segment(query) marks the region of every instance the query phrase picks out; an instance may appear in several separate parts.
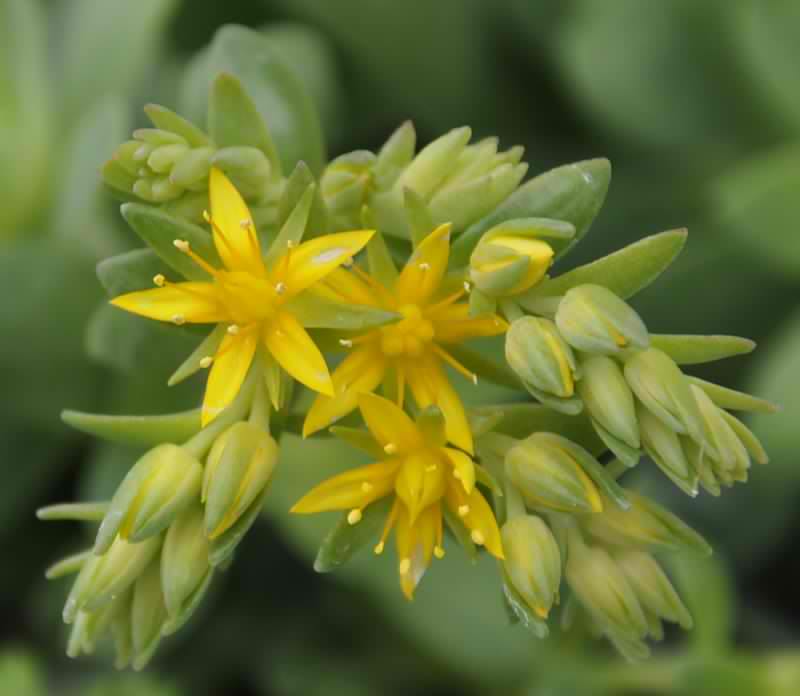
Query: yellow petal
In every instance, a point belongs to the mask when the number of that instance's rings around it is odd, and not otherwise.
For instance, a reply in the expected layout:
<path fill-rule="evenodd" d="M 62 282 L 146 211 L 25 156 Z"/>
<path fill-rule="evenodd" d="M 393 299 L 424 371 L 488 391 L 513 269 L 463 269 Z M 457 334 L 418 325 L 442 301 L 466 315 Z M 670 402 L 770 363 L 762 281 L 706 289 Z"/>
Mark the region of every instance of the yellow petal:
<path fill-rule="evenodd" d="M 194 282 L 181 282 L 162 287 L 125 294 L 111 300 L 111 304 L 132 313 L 153 319 L 178 323 L 214 323 L 224 321 L 229 317 L 223 305 L 217 301 L 217 292 L 214 283 Z"/>
<path fill-rule="evenodd" d="M 319 430 L 329 426 L 358 407 L 358 394 L 366 392 L 371 392 L 378 386 L 383 378 L 386 367 L 385 359 L 377 347 L 369 344 L 354 349 L 336 369 L 332 376 L 334 396 L 317 395 L 303 425 L 303 436 L 306 437 Z"/>
<path fill-rule="evenodd" d="M 435 542 L 438 520 L 441 514 L 439 505 L 433 505 L 426 509 L 413 524 L 408 513 L 401 504 L 396 526 L 395 534 L 399 564 L 400 582 L 402 590 L 408 600 L 412 600 L 415 589 L 421 580 L 430 563 Z"/>
<path fill-rule="evenodd" d="M 399 304 L 423 304 L 433 296 L 439 287 L 446 271 L 449 255 L 451 224 L 447 223 L 440 226 L 430 233 L 416 249 L 399 276 L 395 288 Z"/>
<path fill-rule="evenodd" d="M 432 404 L 438 405 L 444 415 L 447 437 L 450 442 L 472 455 L 474 451 L 471 431 L 461 399 L 451 385 L 437 357 L 433 355 L 427 355 L 423 360 L 407 362 L 406 373 L 409 386 L 419 407 L 424 408 Z"/>
<path fill-rule="evenodd" d="M 464 489 L 467 494 L 471 493 L 475 484 L 475 467 L 473 459 L 462 451 L 452 448 L 441 448 L 452 465 L 454 478 L 461 482 Z"/>
<path fill-rule="evenodd" d="M 335 510 L 348 510 L 354 508 L 361 508 L 391 492 L 394 484 L 395 473 L 400 465 L 400 459 L 391 458 L 380 462 L 350 470 L 324 481 L 309 492 L 290 509 L 291 513 L 307 514 Z"/>
<path fill-rule="evenodd" d="M 238 191 L 224 173 L 216 167 L 212 167 L 209 180 L 209 193 L 211 212 L 213 238 L 220 258 L 229 270 L 247 271 L 261 275 L 265 271 L 252 217 L 248 208 Z"/>
<path fill-rule="evenodd" d="M 226 407 L 234 400 L 247 374 L 255 354 L 259 333 L 255 330 L 246 330 L 236 335 L 226 334 L 218 349 L 210 372 L 202 406 L 201 417 L 202 426 L 208 425 Z"/>
<path fill-rule="evenodd" d="M 459 517 L 465 526 L 472 532 L 473 540 L 483 546 L 494 556 L 499 559 L 504 559 L 501 536 L 493 510 L 480 492 L 478 488 L 474 488 L 470 494 L 466 496 L 459 482 L 452 478 L 448 483 L 445 499 L 452 512 Z"/>
<path fill-rule="evenodd" d="M 324 298 L 337 303 L 373 306 L 379 306 L 380 302 L 377 296 L 379 288 L 370 285 L 354 273 L 344 268 L 339 267 L 335 269 L 313 287 L 313 292 Z"/>
<path fill-rule="evenodd" d="M 288 252 L 289 258 L 284 271 L 282 259 L 277 262 L 276 269 L 281 276 L 275 279 L 286 284 L 287 292 L 290 296 L 298 293 L 318 282 L 355 255 L 365 246 L 375 232 L 371 230 L 345 232 L 322 236 L 302 244 Z"/>
<path fill-rule="evenodd" d="M 279 312 L 263 332 L 263 339 L 268 350 L 275 359 L 292 377 L 314 390 L 329 395 L 333 395 L 333 385 L 323 356 L 306 331 L 294 317 L 287 312 Z"/>
<path fill-rule="evenodd" d="M 446 473 L 443 461 L 433 453 L 423 452 L 406 456 L 395 480 L 395 492 L 405 505 L 408 511 L 411 524 L 415 523 L 420 514 L 431 505 L 441 499 L 444 494 Z"/>
<path fill-rule="evenodd" d="M 387 399 L 371 393 L 361 393 L 358 398 L 359 407 L 367 426 L 381 446 L 394 448 L 389 453 L 399 453 L 418 448 L 422 443 L 422 439 L 418 429 L 409 416 L 396 405 Z"/>
<path fill-rule="evenodd" d="M 508 328 L 507 321 L 495 316 L 467 319 L 458 319 L 434 320 L 436 341 L 442 343 L 460 343 L 473 338 L 492 336 L 503 334 Z"/>

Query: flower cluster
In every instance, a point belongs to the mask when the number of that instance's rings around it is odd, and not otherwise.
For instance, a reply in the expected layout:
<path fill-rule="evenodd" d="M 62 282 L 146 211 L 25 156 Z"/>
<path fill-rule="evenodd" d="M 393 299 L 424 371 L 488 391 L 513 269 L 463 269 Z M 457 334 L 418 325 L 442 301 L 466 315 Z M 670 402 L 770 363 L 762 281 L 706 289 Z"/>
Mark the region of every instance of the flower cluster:
<path fill-rule="evenodd" d="M 282 435 L 320 436 L 327 429 L 373 459 L 321 482 L 293 505 L 293 514 L 342 511 L 342 518 L 320 550 L 315 568 L 328 570 L 367 543 L 374 528 L 374 553 L 381 554 L 393 533 L 401 590 L 411 600 L 429 566 L 455 543 L 472 555 L 483 549 L 495 558 L 510 614 L 541 637 L 565 581 L 572 591 L 564 621 L 584 618 L 631 660 L 647 655 L 646 637 L 660 639 L 662 619 L 690 628 L 691 618 L 652 551 L 711 552 L 706 542 L 673 515 L 618 480 L 645 455 L 691 496 L 746 480 L 751 463 L 767 457 L 751 431 L 728 411 L 773 408 L 759 399 L 688 376 L 678 367 L 748 352 L 753 344 L 735 337 L 653 335 L 626 299 L 664 271 L 686 240 L 683 232 L 662 233 L 554 278 L 550 268 L 584 235 L 603 202 L 611 173 L 607 161 L 594 160 L 558 168 L 519 186 L 526 172 L 521 147 L 499 152 L 495 138 L 471 144 L 469 128 L 455 129 L 417 152 L 414 128 L 404 123 L 377 153 L 358 151 L 331 161 L 317 182 L 302 162 L 286 177 L 268 131 L 236 77 L 221 75 L 212 91 L 208 134 L 163 107 L 147 107 L 156 129 L 139 131 L 118 149 L 103 172 L 108 185 L 128 198 L 121 213 L 152 250 L 125 254 L 100 266 L 113 306 L 185 333 L 205 327 L 205 337 L 170 380 L 170 385 L 208 369 L 202 406 L 184 414 L 128 417 L 65 413 L 67 422 L 92 434 L 149 445 L 107 503 L 58 505 L 39 511 L 43 518 L 100 522 L 93 548 L 53 565 L 49 577 L 77 573 L 63 613 L 72 630 L 67 653 L 91 652 L 102 635 L 113 635 L 120 665 L 145 666 L 161 640 L 186 622 L 262 510 L 276 468 Z M 483 380 L 514 390 L 507 404 L 485 403 Z M 226 108 L 252 124 L 240 141 Z M 335 564 L 326 555 L 332 544 L 341 551 Z"/>

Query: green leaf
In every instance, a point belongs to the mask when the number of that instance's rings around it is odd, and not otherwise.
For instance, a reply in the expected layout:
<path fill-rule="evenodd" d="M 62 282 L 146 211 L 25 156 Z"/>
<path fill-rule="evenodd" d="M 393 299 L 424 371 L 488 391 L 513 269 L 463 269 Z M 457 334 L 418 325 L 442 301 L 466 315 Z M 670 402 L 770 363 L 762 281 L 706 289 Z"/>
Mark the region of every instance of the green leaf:
<path fill-rule="evenodd" d="M 314 563 L 314 569 L 320 573 L 327 573 L 335 570 L 349 561 L 352 556 L 377 537 L 385 523 L 392 503 L 391 497 L 388 496 L 371 504 L 364 509 L 361 520 L 356 525 L 351 525 L 347 520 L 347 514 L 343 515 L 321 544 Z"/>
<path fill-rule="evenodd" d="M 265 256 L 265 262 L 268 267 L 272 267 L 288 250 L 290 245 L 295 245 L 300 243 L 306 231 L 310 212 L 315 193 L 316 186 L 312 183 L 307 188 L 281 227 L 280 231 L 270 246 Z"/>
<path fill-rule="evenodd" d="M 109 297 L 113 298 L 126 293 L 152 288 L 154 276 L 167 270 L 167 266 L 152 249 L 146 248 L 131 251 L 108 258 L 97 264 L 96 271 L 99 280 Z"/>
<path fill-rule="evenodd" d="M 221 264 L 210 233 L 202 228 L 150 206 L 137 203 L 126 203 L 121 206 L 122 215 L 134 230 L 158 255 L 162 260 L 189 280 L 209 280 L 209 275 L 190 258 L 174 246 L 174 240 L 178 239 L 188 241 L 195 252 L 212 265 L 220 266 Z"/>
<path fill-rule="evenodd" d="M 177 0 L 138 0 L 134 4 L 123 0 L 107 0 L 99 4 L 94 0 L 74 0 L 68 4 L 66 20 L 62 29 L 64 37 L 70 37 L 64 43 L 64 54 L 61 58 L 62 73 L 60 77 L 66 112 L 73 119 L 100 97 L 110 93 L 130 94 L 141 81 L 149 67 L 157 62 L 169 21 L 177 7 Z"/>
<path fill-rule="evenodd" d="M 144 447 L 154 446 L 165 442 L 182 443 L 200 431 L 200 409 L 165 415 L 150 416 L 110 415 L 88 413 L 65 409 L 62 413 L 62 420 L 68 425 L 80 431 L 111 442 Z"/>
<path fill-rule="evenodd" d="M 522 384 L 515 374 L 510 370 L 504 362 L 499 364 L 484 355 L 461 344 L 454 344 L 447 347 L 448 352 L 459 362 L 472 372 L 477 375 L 479 380 L 485 379 L 495 384 L 517 390 L 522 389 Z"/>
<path fill-rule="evenodd" d="M 342 426 L 333 426 L 328 429 L 332 434 L 350 445 L 368 454 L 376 459 L 381 459 L 385 458 L 385 452 L 369 431 L 362 428 L 358 428 Z"/>
<path fill-rule="evenodd" d="M 382 234 L 377 230 L 367 245 L 368 264 L 371 275 L 386 288 L 390 288 L 394 286 L 399 274 Z"/>
<path fill-rule="evenodd" d="M 108 503 L 104 502 L 100 503 L 76 503 L 56 504 L 37 509 L 36 515 L 39 520 L 46 521 L 61 521 L 65 520 L 98 522 L 102 520 L 108 509 Z"/>
<path fill-rule="evenodd" d="M 573 287 L 584 284 L 598 284 L 606 287 L 623 299 L 633 296 L 653 282 L 673 262 L 685 245 L 687 234 L 686 230 L 673 230 L 644 238 L 620 250 L 602 258 L 544 282 L 516 299 L 526 309 L 528 300 L 544 297 L 561 296 Z"/>
<path fill-rule="evenodd" d="M 167 108 L 157 104 L 148 104 L 143 108 L 146 114 L 156 128 L 177 134 L 183 137 L 191 147 L 204 147 L 211 144 L 209 137 L 199 128 L 186 119 Z"/>
<path fill-rule="evenodd" d="M 774 413 L 778 411 L 779 407 L 766 400 L 712 383 L 695 377 L 690 377 L 691 382 L 703 389 L 715 404 L 724 409 L 739 411 L 753 411 L 765 413 Z"/>
<path fill-rule="evenodd" d="M 208 118 L 208 127 L 210 135 L 218 147 L 237 146 L 242 145 L 256 147 L 264 153 L 273 167 L 273 175 L 281 175 L 281 164 L 276 149 L 263 118 L 241 83 L 234 75 L 223 72 L 214 79 L 209 97 Z"/>
<path fill-rule="evenodd" d="M 651 334 L 651 345 L 661 350 L 671 357 L 678 364 L 699 364 L 723 359 L 752 352 L 756 346 L 755 342 L 749 339 L 734 336 L 714 335 L 685 335 Z"/>
<path fill-rule="evenodd" d="M 0 656 L 0 682 L 7 693 L 22 696 L 45 696 L 50 690 L 47 682 L 45 668 L 34 655 L 5 647 Z"/>
<path fill-rule="evenodd" d="M 490 215 L 469 227 L 452 245 L 450 261 L 452 267 L 467 266 L 471 254 L 484 232 L 502 222 L 513 219 L 535 217 L 556 219 L 571 223 L 577 231 L 571 242 L 561 249 L 557 257 L 563 256 L 584 237 L 603 204 L 611 178 L 611 166 L 607 159 L 594 159 L 559 167 L 544 173 L 527 182 L 514 193 Z"/>
<path fill-rule="evenodd" d="M 324 146 L 319 118 L 311 99 L 294 73 L 285 65 L 267 37 L 241 26 L 227 25 L 218 30 L 209 48 L 195 58 L 189 69 L 182 91 L 181 100 L 187 115 L 196 122 L 201 122 L 206 113 L 210 84 L 219 73 L 224 72 L 235 76 L 241 83 L 268 127 L 281 161 L 282 171 L 291 172 L 300 160 L 305 161 L 315 176 L 321 172 L 325 158 Z"/>

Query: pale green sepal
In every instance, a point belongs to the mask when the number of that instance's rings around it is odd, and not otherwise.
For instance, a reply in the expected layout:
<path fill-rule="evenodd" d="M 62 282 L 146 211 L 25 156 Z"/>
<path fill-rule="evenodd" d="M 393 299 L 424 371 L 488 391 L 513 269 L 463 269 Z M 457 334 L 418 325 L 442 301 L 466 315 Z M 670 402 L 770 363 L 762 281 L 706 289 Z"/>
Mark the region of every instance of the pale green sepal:
<path fill-rule="evenodd" d="M 220 324 L 208 335 L 170 377 L 168 381 L 168 386 L 174 386 L 182 382 L 193 375 L 198 371 L 204 368 L 201 362 L 206 358 L 213 357 L 226 334 L 227 326 Z"/>
<path fill-rule="evenodd" d="M 524 279 L 528 272 L 531 262 L 528 257 L 516 255 L 511 251 L 495 245 L 478 245 L 471 258 L 470 281 L 478 290 L 492 297 L 501 297 Z M 483 270 L 489 266 L 491 270 Z"/>
<path fill-rule="evenodd" d="M 475 466 L 475 472 L 476 482 L 480 484 L 491 492 L 495 501 L 504 497 L 504 493 L 501 485 L 497 478 L 486 468 L 477 464 Z"/>
<path fill-rule="evenodd" d="M 404 170 L 398 178 L 394 185 L 395 190 L 402 191 L 406 188 L 410 188 L 423 197 L 430 195 L 435 189 L 446 177 L 453 163 L 466 146 L 471 136 L 471 130 L 468 126 L 454 129 L 430 143 L 418 153 L 414 159 Z"/>
<path fill-rule="evenodd" d="M 291 312 L 301 324 L 307 328 L 334 329 L 345 331 L 359 331 L 377 327 L 399 320 L 403 315 L 390 311 L 365 305 L 343 304 L 335 303 L 314 294 L 313 290 L 294 297 L 285 304 L 286 310 Z"/>
<path fill-rule="evenodd" d="M 490 406 L 486 406 L 479 409 L 470 409 L 466 412 L 471 431 L 474 437 L 478 438 L 492 431 L 504 418 L 504 411 L 500 408 Z"/>
<path fill-rule="evenodd" d="M 267 487 L 238 520 L 235 524 L 210 542 L 210 552 L 209 559 L 212 566 L 217 567 L 225 563 L 233 553 L 261 512 L 269 488 Z"/>
<path fill-rule="evenodd" d="M 387 496 L 368 505 L 363 511 L 360 521 L 355 524 L 350 524 L 345 513 L 327 535 L 320 546 L 314 562 L 314 570 L 319 573 L 325 573 L 333 571 L 344 565 L 354 555 L 378 535 L 386 520 L 392 503 L 391 498 Z"/>
<path fill-rule="evenodd" d="M 329 428 L 329 431 L 336 437 L 346 442 L 352 446 L 380 460 L 385 458 L 386 454 L 381 445 L 376 441 L 371 433 L 366 429 L 334 425 Z"/>
<path fill-rule="evenodd" d="M 39 520 L 46 521 L 60 521 L 64 520 L 98 522 L 102 520 L 108 510 L 109 504 L 105 502 L 98 503 L 67 503 L 50 505 L 40 508 L 36 511 L 36 515 Z"/>
<path fill-rule="evenodd" d="M 377 156 L 373 171 L 377 186 L 383 190 L 387 189 L 393 186 L 403 169 L 413 160 L 416 143 L 416 133 L 412 121 L 406 121 L 395 131 L 381 148 Z"/>
<path fill-rule="evenodd" d="M 578 267 L 559 276 L 545 281 L 518 299 L 524 307 L 529 299 L 563 295 L 572 288 L 585 284 L 594 284 L 604 286 L 623 299 L 629 298 L 642 290 L 658 278 L 675 260 L 685 245 L 687 234 L 685 229 L 664 232 L 644 238 L 620 250 L 588 264 Z"/>
<path fill-rule="evenodd" d="M 385 237 L 403 240 L 411 239 L 408 213 L 404 203 L 403 194 L 392 191 L 375 193 L 370 197 L 369 210 L 376 227 Z M 432 226 L 425 234 L 433 230 Z"/>
<path fill-rule="evenodd" d="M 432 216 L 423 198 L 415 191 L 407 187 L 403 191 L 403 200 L 409 227 L 411 240 L 414 247 L 418 246 L 431 231 L 436 227 Z"/>
<path fill-rule="evenodd" d="M 101 176 L 104 183 L 110 189 L 110 193 L 122 201 L 134 201 L 138 199 L 133 192 L 137 177 L 129 172 L 118 160 L 112 158 L 105 163 L 101 170 Z"/>
<path fill-rule="evenodd" d="M 503 568 L 503 595 L 506 605 L 517 619 L 520 624 L 536 638 L 543 639 L 547 638 L 549 634 L 549 628 L 546 622 L 536 614 L 528 605 L 526 601 L 515 588 L 513 584 Z"/>
<path fill-rule="evenodd" d="M 167 618 L 162 628 L 162 635 L 165 637 L 173 634 L 180 630 L 189 620 L 197 609 L 208 590 L 214 577 L 214 570 L 207 572 L 201 582 L 194 591 L 185 599 L 182 607 L 178 614 Z"/>
<path fill-rule="evenodd" d="M 755 342 L 749 339 L 734 336 L 716 335 L 689 335 L 651 334 L 651 345 L 667 354 L 679 365 L 700 364 L 750 353 L 756 348 Z"/>
<path fill-rule="evenodd" d="M 133 656 L 131 616 L 132 591 L 128 591 L 123 597 L 113 601 L 119 605 L 110 620 L 110 631 L 114 640 L 115 657 L 114 666 L 118 671 L 129 667 Z"/>
<path fill-rule="evenodd" d="M 208 105 L 208 126 L 211 137 L 219 147 L 247 145 L 257 148 L 266 155 L 275 176 L 280 176 L 281 164 L 274 144 L 266 125 L 255 104 L 238 79 L 230 73 L 222 72 L 213 80 Z"/>
<path fill-rule="evenodd" d="M 367 245 L 367 260 L 370 274 L 381 284 L 387 288 L 393 288 L 399 274 L 394 262 L 383 237 L 377 230 Z"/>
<path fill-rule="evenodd" d="M 737 418 L 723 410 L 721 414 L 739 439 L 756 462 L 760 464 L 765 464 L 769 462 L 769 457 L 765 449 L 754 433 Z"/>
<path fill-rule="evenodd" d="M 189 280 L 202 281 L 210 281 L 210 276 L 185 254 L 174 247 L 174 240 L 178 239 L 189 242 L 193 251 L 214 266 L 220 267 L 221 263 L 209 232 L 198 226 L 148 205 L 137 203 L 126 203 L 121 206 L 121 214 L 142 240 L 152 248 L 165 263 Z"/>
<path fill-rule="evenodd" d="M 110 257 L 98 263 L 96 267 L 96 274 L 108 297 L 113 298 L 125 293 L 152 288 L 154 275 L 163 274 L 170 271 L 166 265 L 151 248 L 143 248 L 134 250 Z"/>
<path fill-rule="evenodd" d="M 591 419 L 596 433 L 612 453 L 619 459 L 622 464 L 628 468 L 633 468 L 638 464 L 641 457 L 641 453 L 640 449 L 632 447 L 624 441 L 618 438 L 607 430 L 595 419 Z"/>
<path fill-rule="evenodd" d="M 780 410 L 778 406 L 766 400 L 694 377 L 689 377 L 691 383 L 701 388 L 719 408 L 740 411 L 746 411 L 768 413 L 774 413 Z"/>
<path fill-rule="evenodd" d="M 300 243 L 306 231 L 310 212 L 316 188 L 315 184 L 310 184 L 302 195 L 282 226 L 278 234 L 270 246 L 264 258 L 265 263 L 268 268 L 273 268 L 283 256 L 290 252 L 290 248 Z"/>
<path fill-rule="evenodd" d="M 444 447 L 447 441 L 447 437 L 445 431 L 445 422 L 444 415 L 439 407 L 435 405 L 431 405 L 420 411 L 416 417 L 416 425 L 423 437 L 425 442 L 428 442 L 438 447 Z"/>
<path fill-rule="evenodd" d="M 566 398 L 551 395 L 540 390 L 527 381 L 523 380 L 523 384 L 528 392 L 542 404 L 560 413 L 571 416 L 575 416 L 581 413 L 584 409 L 583 401 L 577 396 Z"/>
<path fill-rule="evenodd" d="M 166 608 L 170 618 L 174 619 L 182 615 L 187 604 L 212 571 L 209 562 L 209 543 L 204 532 L 203 507 L 198 503 L 188 509 L 174 521 L 167 532 L 161 557 L 161 580 Z"/>
<path fill-rule="evenodd" d="M 279 200 L 277 210 L 277 226 L 282 227 L 310 185 L 314 185 L 314 193 L 310 212 L 306 228 L 306 238 L 312 238 L 325 232 L 328 227 L 328 212 L 315 178 L 307 164 L 303 161 L 299 161 L 284 184 L 284 188 Z"/>
<path fill-rule="evenodd" d="M 141 671 L 149 662 L 159 645 L 162 633 L 162 627 L 167 617 L 167 611 L 165 606 L 161 583 L 160 564 L 156 559 L 148 567 L 134 585 L 131 609 L 132 666 L 134 670 Z"/>
<path fill-rule="evenodd" d="M 92 557 L 93 553 L 91 549 L 86 550 L 66 557 L 50 565 L 45 572 L 45 578 L 49 580 L 54 580 L 79 572 L 88 560 Z"/>
<path fill-rule="evenodd" d="M 502 222 L 517 218 L 540 217 L 565 221 L 573 225 L 577 233 L 571 242 L 562 248 L 557 256 L 562 256 L 583 238 L 603 204 L 611 178 L 611 165 L 606 159 L 595 159 L 562 166 L 544 173 L 529 181 L 512 194 L 492 213 L 469 227 L 452 245 L 450 260 L 452 267 L 466 266 L 473 249 L 486 231 Z"/>
<path fill-rule="evenodd" d="M 209 137 L 201 130 L 183 117 L 163 106 L 151 103 L 144 106 L 144 111 L 156 128 L 180 135 L 191 147 L 204 147 L 211 144 Z"/>
<path fill-rule="evenodd" d="M 61 415 L 63 422 L 81 432 L 112 442 L 135 446 L 154 446 L 167 441 L 182 442 L 190 438 L 201 430 L 200 408 L 172 414 L 153 416 L 138 416 L 94 414 L 70 410 L 63 411 Z"/>
<path fill-rule="evenodd" d="M 485 294 L 476 288 L 471 288 L 469 295 L 469 315 L 472 317 L 478 317 L 488 315 L 495 314 L 497 310 L 497 300 Z"/>
<path fill-rule="evenodd" d="M 633 395 L 626 381 L 622 370 L 617 362 L 605 356 L 595 356 L 581 362 L 582 374 L 576 388 L 584 403 L 589 414 L 606 432 L 611 434 L 615 440 L 622 440 L 627 446 L 628 450 L 638 450 L 641 445 Z"/>
<path fill-rule="evenodd" d="M 698 487 L 699 475 L 690 461 L 685 452 L 678 434 L 646 408 L 640 406 L 638 410 L 638 416 L 643 447 L 662 472 L 682 490 L 691 497 L 695 497 L 698 493 Z"/>

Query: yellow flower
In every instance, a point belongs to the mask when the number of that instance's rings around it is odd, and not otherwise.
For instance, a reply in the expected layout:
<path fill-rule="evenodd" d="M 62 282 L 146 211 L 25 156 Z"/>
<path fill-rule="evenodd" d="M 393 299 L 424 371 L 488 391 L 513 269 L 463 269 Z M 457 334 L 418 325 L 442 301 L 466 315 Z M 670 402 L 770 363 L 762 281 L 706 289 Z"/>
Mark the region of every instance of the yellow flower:
<path fill-rule="evenodd" d="M 381 539 L 375 549 L 376 554 L 382 553 L 388 534 L 395 528 L 401 587 L 407 598 L 412 600 L 414 590 L 431 561 L 432 556 L 443 557 L 442 505 L 446 506 L 470 532 L 473 543 L 484 546 L 496 558 L 503 559 L 501 536 L 493 511 L 475 485 L 475 466 L 471 457 L 460 450 L 446 446 L 447 438 L 440 414 L 437 427 L 431 427 L 431 418 L 424 418 L 431 410 L 424 411 L 418 423 L 413 422 L 406 413 L 389 400 L 374 394 L 362 393 L 357 398 L 362 415 L 376 442 L 376 451 L 382 450 L 388 456 L 380 461 L 342 473 L 320 484 L 294 505 L 290 512 L 306 514 L 335 510 L 349 510 L 348 522 L 358 524 L 365 506 L 394 493 L 394 503 L 386 521 Z"/>
<path fill-rule="evenodd" d="M 296 246 L 291 245 L 271 264 L 265 263 L 251 214 L 239 193 L 220 170 L 212 167 L 209 185 L 211 214 L 206 217 L 212 228 L 213 241 L 224 268 L 215 268 L 193 251 L 186 240 L 174 239 L 175 247 L 189 256 L 211 277 L 209 282 L 169 282 L 160 274 L 153 279 L 158 288 L 123 295 L 112 300 L 112 304 L 133 313 L 157 320 L 175 323 L 214 323 L 227 325 L 227 331 L 215 354 L 204 359 L 203 367 L 211 366 L 202 409 L 202 424 L 207 425 L 235 398 L 261 345 L 287 373 L 312 389 L 329 394 L 333 393 L 332 381 L 323 356 L 286 303 L 318 282 L 363 248 L 372 236 L 373 231 L 354 231 L 322 236 Z"/>
<path fill-rule="evenodd" d="M 459 363 L 446 349 L 447 344 L 459 344 L 470 338 L 502 334 L 508 325 L 497 316 L 470 318 L 468 303 L 457 301 L 464 295 L 465 289 L 447 295 L 443 288 L 450 250 L 450 224 L 443 224 L 429 234 L 416 249 L 391 287 L 386 287 L 354 266 L 352 273 L 340 268 L 317 288 L 317 292 L 330 294 L 330 298 L 340 302 L 374 306 L 401 314 L 402 320 L 340 343 L 354 349 L 333 373 L 334 395 L 318 396 L 309 412 L 304 425 L 304 437 L 328 426 L 354 409 L 360 393 L 370 392 L 385 381 L 394 392 L 399 406 L 403 408 L 405 389 L 408 385 L 418 406 L 438 405 L 445 417 L 448 439 L 463 450 L 473 453 L 472 437 L 462 402 L 448 380 L 443 365 L 448 364 L 475 382 L 476 376 Z"/>

